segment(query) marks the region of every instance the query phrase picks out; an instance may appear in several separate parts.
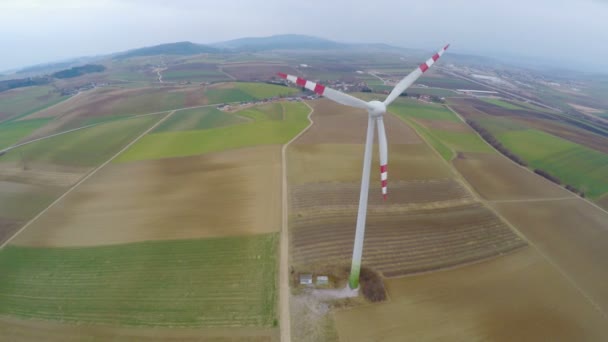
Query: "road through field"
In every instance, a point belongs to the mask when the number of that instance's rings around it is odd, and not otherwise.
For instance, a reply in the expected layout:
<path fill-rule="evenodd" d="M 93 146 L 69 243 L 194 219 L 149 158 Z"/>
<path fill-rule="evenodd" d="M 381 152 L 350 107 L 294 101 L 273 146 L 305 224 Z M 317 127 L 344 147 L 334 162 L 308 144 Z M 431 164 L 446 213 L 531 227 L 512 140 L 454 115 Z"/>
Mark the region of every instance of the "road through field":
<path fill-rule="evenodd" d="M 87 180 L 107 165 L 114 159 L 133 145 L 144 136 L 153 130 L 157 127 L 163 122 L 172 116 L 177 110 L 173 110 L 137 137 L 101 165 L 94 169 L 54 201 L 37 215 L 29 221 L 22 227 L 12 236 L 5 241 L 1 246 L 0 244 L 0 249 L 4 248 L 7 245 L 17 236 L 50 209 Z"/>
<path fill-rule="evenodd" d="M 309 125 L 287 143 L 283 145 L 281 153 L 282 167 L 282 217 L 280 245 L 279 285 L 279 305 L 280 331 L 281 341 L 286 342 L 291 341 L 291 328 L 289 302 L 290 300 L 289 277 L 289 245 L 288 222 L 288 204 L 287 181 L 286 156 L 286 150 L 292 142 L 299 138 L 303 134 L 313 125 L 312 115 L 314 110 L 307 102 L 302 102 L 311 109 L 308 115 Z"/>

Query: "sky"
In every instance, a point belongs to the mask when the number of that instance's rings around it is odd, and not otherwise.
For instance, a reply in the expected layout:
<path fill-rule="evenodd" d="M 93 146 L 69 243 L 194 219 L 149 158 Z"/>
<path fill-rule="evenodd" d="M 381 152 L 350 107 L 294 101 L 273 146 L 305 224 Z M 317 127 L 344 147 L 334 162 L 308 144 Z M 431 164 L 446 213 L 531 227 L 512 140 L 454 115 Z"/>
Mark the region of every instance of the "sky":
<path fill-rule="evenodd" d="M 519 0 L 501 1 L 445 0 L 426 1 L 392 0 L 255 0 L 172 1 L 152 0 L 52 0 L 0 0 L 0 71 L 76 57 L 104 54 L 163 43 L 182 41 L 209 43 L 243 37 L 293 33 L 311 35 L 338 41 L 384 43 L 405 47 L 435 50 L 449 41 L 453 52 L 493 57 L 534 58 L 552 65 L 571 66 L 578 70 L 590 68 L 608 70 L 608 0 Z"/>

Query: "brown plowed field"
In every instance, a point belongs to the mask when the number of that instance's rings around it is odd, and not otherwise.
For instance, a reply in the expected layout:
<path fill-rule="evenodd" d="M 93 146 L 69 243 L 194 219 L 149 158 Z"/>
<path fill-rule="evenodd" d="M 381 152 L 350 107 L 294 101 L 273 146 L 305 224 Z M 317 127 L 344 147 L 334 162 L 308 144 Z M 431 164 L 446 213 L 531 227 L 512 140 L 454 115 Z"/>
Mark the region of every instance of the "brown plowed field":
<path fill-rule="evenodd" d="M 608 195 L 604 195 L 604 196 L 600 198 L 600 199 L 596 201 L 596 205 L 597 204 L 603 208 L 608 211 Z"/>
<path fill-rule="evenodd" d="M 315 124 L 293 144 L 299 145 L 304 144 L 364 144 L 365 140 L 367 125 L 367 113 L 363 110 L 337 104 L 326 99 L 322 99 L 311 103 L 315 111 L 311 117 Z M 420 144 L 422 141 L 412 128 L 402 121 L 392 115 L 385 115 L 384 120 L 387 135 L 388 143 L 392 145 L 397 144 Z M 377 129 L 375 132 L 375 142 L 377 142 Z"/>
<path fill-rule="evenodd" d="M 608 214 L 586 202 L 575 197 L 569 200 L 536 202 L 496 203 L 495 207 L 505 219 L 509 221 L 557 265 L 563 271 L 606 312 L 608 312 L 608 259 Z"/>
<path fill-rule="evenodd" d="M 384 281 L 390 299 L 385 303 L 361 306 L 334 312 L 337 331 L 341 341 L 547 341 L 601 341 L 606 339 L 606 321 L 561 274 L 532 249 L 528 247 L 503 257 L 450 270 Z"/>
<path fill-rule="evenodd" d="M 278 329 L 249 327 L 245 328 L 236 327 L 228 328 L 202 328 L 198 329 L 188 328 L 174 328 L 157 326 L 153 328 L 145 327 L 124 327 L 96 324 L 69 324 L 51 321 L 33 320 L 29 319 L 23 320 L 4 316 L 0 316 L 0 332 L 6 341 L 30 341 L 34 342 L 43 341 L 71 342 L 96 340 L 103 341 L 189 341 L 207 341 L 219 342 L 223 341 L 244 342 L 279 342 Z"/>
<path fill-rule="evenodd" d="M 361 176 L 364 148 L 363 144 L 293 144 L 289 146 L 287 158 L 289 173 L 289 181 L 291 185 L 308 183 L 329 182 L 360 182 Z M 389 160 L 388 164 L 389 182 L 398 181 L 425 180 L 443 179 L 452 177 L 452 172 L 434 153 L 426 144 L 411 144 L 389 145 Z M 378 155 L 376 146 L 374 146 L 374 157 L 372 162 L 372 185 L 379 187 L 380 179 Z M 374 179 L 377 179 L 377 183 L 373 183 Z"/>
<path fill-rule="evenodd" d="M 401 206 L 409 204 L 414 204 L 461 200 L 472 200 L 471 194 L 457 182 L 452 179 L 439 179 L 435 180 L 413 181 L 406 182 L 402 181 L 389 182 L 389 198 L 384 202 L 379 187 L 370 187 L 369 199 L 368 203 L 370 208 L 380 208 L 388 206 Z M 335 206 L 342 207 L 356 207 L 359 201 L 360 189 L 360 183 L 349 183 L 328 182 L 324 183 L 316 183 L 293 186 L 291 193 L 291 206 L 295 213 L 302 211 Z"/>
<path fill-rule="evenodd" d="M 503 200 L 537 198 L 557 198 L 570 196 L 574 196 L 569 192 L 554 185 L 548 181 L 523 169 L 501 155 L 495 154 L 469 153 L 460 153 L 458 157 L 453 160 L 453 164 L 456 168 L 464 177 L 467 181 L 483 198 L 491 200 Z"/>
<path fill-rule="evenodd" d="M 414 210 L 403 212 L 388 212 L 376 213 L 372 210 L 368 215 L 363 257 L 363 265 L 379 271 L 388 277 L 443 268 L 477 260 L 507 252 L 525 245 L 524 241 L 519 238 L 491 212 L 479 203 L 434 210 Z M 302 268 L 319 266 L 348 264 L 352 255 L 356 218 L 356 207 L 351 210 L 319 212 L 299 212 L 292 220 L 292 249 L 293 263 Z"/>
<path fill-rule="evenodd" d="M 370 203 L 363 257 L 363 263 L 390 277 L 448 267 L 481 259 L 507 252 L 526 244 L 489 210 L 475 201 L 469 192 L 454 178 L 451 170 L 419 137 L 407 124 L 389 114 L 385 118 L 389 142 L 389 198 L 386 202 L 381 200 L 377 153 L 375 146 L 370 193 Z M 290 222 L 292 263 L 302 269 L 349 264 L 351 258 L 358 204 L 366 119 L 365 113 L 324 101 L 315 101 L 314 124 L 305 134 L 291 145 L 288 151 L 288 179 L 290 186 Z"/>
<path fill-rule="evenodd" d="M 0 217 L 0 244 L 1 244 L 13 235 L 19 228 L 23 223 L 24 222 L 9 219 Z"/>
<path fill-rule="evenodd" d="M 218 236 L 232 236 L 279 231 L 281 206 L 280 193 L 281 179 L 280 146 L 263 146 L 183 158 L 171 158 L 133 163 L 109 165 L 61 201 L 15 239 L 14 244 L 33 246 L 87 246 L 153 240 L 198 238 Z"/>

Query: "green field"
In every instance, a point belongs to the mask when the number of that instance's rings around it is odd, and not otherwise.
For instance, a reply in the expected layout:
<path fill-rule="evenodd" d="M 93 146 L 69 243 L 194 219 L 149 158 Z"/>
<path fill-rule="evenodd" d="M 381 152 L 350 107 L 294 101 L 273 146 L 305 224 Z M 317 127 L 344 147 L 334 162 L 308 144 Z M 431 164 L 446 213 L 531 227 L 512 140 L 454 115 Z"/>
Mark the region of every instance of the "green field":
<path fill-rule="evenodd" d="M 445 120 L 455 122 L 461 122 L 459 118 L 454 114 L 441 105 L 437 104 L 428 104 L 412 99 L 400 99 L 394 102 L 388 109 L 390 111 L 400 115 L 406 115 L 413 118 L 436 120 Z"/>
<path fill-rule="evenodd" d="M 245 109 L 238 112 L 238 115 L 252 119 L 256 121 L 261 121 L 270 120 L 279 121 L 283 120 L 284 116 L 285 108 L 284 103 L 278 103 L 270 103 L 257 106 Z"/>
<path fill-rule="evenodd" d="M 280 96 L 288 96 L 300 92 L 300 89 L 261 83 L 235 82 L 233 83 L 228 83 L 229 87 L 227 88 L 211 88 L 205 91 L 205 95 L 207 96 L 209 103 L 245 102 Z"/>
<path fill-rule="evenodd" d="M 415 129 L 417 133 L 421 135 L 441 156 L 444 160 L 449 161 L 455 156 L 455 152 L 443 142 L 433 134 L 425 127 L 417 123 L 413 120 L 404 116 L 401 116 L 402 119 Z"/>
<path fill-rule="evenodd" d="M 7 122 L 3 124 L 0 124 L 0 149 L 2 149 L 11 146 L 27 136 L 34 131 L 48 123 L 51 119 L 43 118 L 45 119 L 38 119 L 18 121 Z"/>
<path fill-rule="evenodd" d="M 442 105 L 421 103 L 421 102 L 409 99 L 398 99 L 390 108 L 390 110 L 409 124 L 432 145 L 432 146 L 445 160 L 449 161 L 454 157 L 456 152 L 477 152 L 492 153 L 493 151 L 474 131 L 462 132 L 443 129 L 428 126 L 420 119 L 441 122 L 462 124 L 462 121 L 453 113 Z"/>
<path fill-rule="evenodd" d="M 497 136 L 503 145 L 529 163 L 532 168 L 540 168 L 559 178 L 563 183 L 572 185 L 584 191 L 588 197 L 597 198 L 608 191 L 608 155 L 538 130 L 529 129 L 525 130 L 509 131 Z"/>
<path fill-rule="evenodd" d="M 17 161 L 23 159 L 27 161 L 46 162 L 66 165 L 87 166 L 95 166 L 108 159 L 155 122 L 162 117 L 156 115 L 124 120 L 120 120 L 50 138 L 21 147 L 3 156 L 2 161 Z"/>
<path fill-rule="evenodd" d="M 436 129 L 428 129 L 433 136 L 434 136 L 452 149 L 458 152 L 474 152 L 493 153 L 494 150 L 477 135 L 473 132 L 455 132 Z"/>
<path fill-rule="evenodd" d="M 129 325 L 187 327 L 201 326 L 205 327 L 276 326 L 276 261 L 277 234 L 266 234 L 244 237 L 149 242 L 85 248 L 37 248 L 8 246 L 0 251 L 0 314 L 28 318 L 78 322 Z"/>
<path fill-rule="evenodd" d="M 53 87 L 47 86 L 35 86 L 24 88 L 16 89 L 0 93 L 0 122 L 7 119 L 16 119 L 33 113 L 53 105 L 68 98 L 68 96 L 61 96 Z"/>
<path fill-rule="evenodd" d="M 146 135 L 133 146 L 115 159 L 115 162 L 124 162 L 140 160 L 188 156 L 258 145 L 284 144 L 308 125 L 307 116 L 310 110 L 305 104 L 294 102 L 280 103 L 285 109 L 284 120 L 270 120 L 266 118 L 258 118 L 259 114 L 253 115 L 251 109 L 244 114 L 256 118 L 254 122 L 218 128 L 188 131 L 174 131 L 160 132 Z M 266 105 L 261 107 L 273 108 Z"/>
<path fill-rule="evenodd" d="M 171 117 L 158 126 L 153 132 L 155 133 L 173 131 L 199 130 L 215 128 L 239 124 L 248 122 L 248 120 L 234 114 L 221 111 L 213 107 L 203 107 L 177 111 L 172 117 Z"/>

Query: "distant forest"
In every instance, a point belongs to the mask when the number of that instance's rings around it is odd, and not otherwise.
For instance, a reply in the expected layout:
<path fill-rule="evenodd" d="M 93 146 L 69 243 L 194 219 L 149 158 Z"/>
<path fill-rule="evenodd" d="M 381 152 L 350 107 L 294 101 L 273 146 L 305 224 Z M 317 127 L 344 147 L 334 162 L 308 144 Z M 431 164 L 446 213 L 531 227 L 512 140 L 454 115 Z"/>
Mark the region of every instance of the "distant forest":
<path fill-rule="evenodd" d="M 6 91 L 12 89 L 40 85 L 45 85 L 52 82 L 53 78 L 62 79 L 77 77 L 85 74 L 104 71 L 106 68 L 102 65 L 89 64 L 77 67 L 74 67 L 56 72 L 50 75 L 37 77 L 32 78 L 32 77 L 2 81 L 0 81 L 0 92 Z"/>

